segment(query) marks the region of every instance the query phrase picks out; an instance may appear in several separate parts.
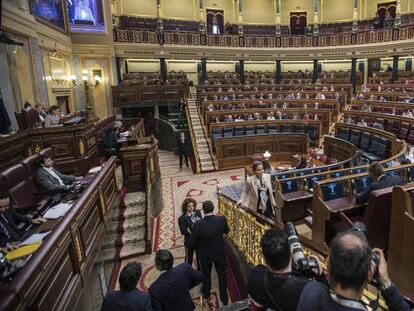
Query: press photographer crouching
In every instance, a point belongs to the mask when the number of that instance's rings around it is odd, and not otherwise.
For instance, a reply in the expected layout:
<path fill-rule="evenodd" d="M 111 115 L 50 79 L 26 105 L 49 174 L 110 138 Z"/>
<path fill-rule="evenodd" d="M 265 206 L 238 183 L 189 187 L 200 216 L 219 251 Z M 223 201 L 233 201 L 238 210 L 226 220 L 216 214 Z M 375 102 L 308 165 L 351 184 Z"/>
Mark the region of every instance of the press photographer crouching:
<path fill-rule="evenodd" d="M 326 282 L 319 261 L 316 257 L 305 258 L 301 246 L 297 237 L 295 228 L 292 223 L 285 224 L 285 232 L 277 228 L 273 228 L 266 231 L 261 240 L 261 245 L 262 251 L 266 265 L 259 265 L 252 269 L 248 282 L 248 288 L 249 300 L 251 308 L 256 311 L 261 310 L 296 311 L 298 302 L 303 289 L 305 285 L 311 282 L 310 277 L 314 277 L 322 282 Z"/>
<path fill-rule="evenodd" d="M 328 271 L 330 288 L 318 282 L 309 282 L 302 291 L 297 310 L 310 311 L 315 310 L 345 311 L 368 310 L 368 307 L 361 299 L 364 289 L 368 283 L 372 283 L 373 279 L 377 279 L 378 284 L 376 285 L 385 301 L 389 311 L 407 311 L 411 309 L 399 292 L 397 288 L 391 281 L 388 275 L 386 262 L 382 250 L 378 249 L 371 250 L 364 233 L 350 230 L 338 234 L 331 242 L 330 251 L 328 262 Z M 374 310 L 378 307 L 377 301 L 372 301 L 369 307 Z"/>

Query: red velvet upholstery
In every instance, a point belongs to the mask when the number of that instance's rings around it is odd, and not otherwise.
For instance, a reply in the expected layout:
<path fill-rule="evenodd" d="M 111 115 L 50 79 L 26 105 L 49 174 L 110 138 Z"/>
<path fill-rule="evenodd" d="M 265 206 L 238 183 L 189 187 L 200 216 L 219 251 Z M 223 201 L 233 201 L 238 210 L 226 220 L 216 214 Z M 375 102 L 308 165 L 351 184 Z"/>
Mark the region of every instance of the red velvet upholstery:
<path fill-rule="evenodd" d="M 368 238 L 371 247 L 377 247 L 383 249 L 387 249 L 388 245 L 390 226 L 390 222 L 392 203 L 392 187 L 385 188 L 373 191 L 370 195 L 369 202 L 362 217 L 351 217 L 350 219 L 353 223 L 358 221 L 362 222 L 366 225 Z M 340 221 L 333 224 L 332 228 L 335 233 L 347 230 L 351 227 L 346 221 Z"/>

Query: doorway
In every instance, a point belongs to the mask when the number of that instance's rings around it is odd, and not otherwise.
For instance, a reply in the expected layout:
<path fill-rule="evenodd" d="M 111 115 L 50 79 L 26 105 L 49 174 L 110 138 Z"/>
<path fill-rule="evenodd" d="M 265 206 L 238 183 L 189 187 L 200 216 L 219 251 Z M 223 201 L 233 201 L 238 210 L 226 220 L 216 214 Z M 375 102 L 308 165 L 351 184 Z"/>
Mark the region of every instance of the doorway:
<path fill-rule="evenodd" d="M 206 11 L 207 21 L 207 32 L 213 34 L 222 34 L 224 29 L 224 11 L 222 10 L 207 9 Z"/>
<path fill-rule="evenodd" d="M 291 12 L 290 15 L 290 25 L 291 35 L 301 35 L 305 34 L 305 32 L 307 25 L 307 12 Z"/>

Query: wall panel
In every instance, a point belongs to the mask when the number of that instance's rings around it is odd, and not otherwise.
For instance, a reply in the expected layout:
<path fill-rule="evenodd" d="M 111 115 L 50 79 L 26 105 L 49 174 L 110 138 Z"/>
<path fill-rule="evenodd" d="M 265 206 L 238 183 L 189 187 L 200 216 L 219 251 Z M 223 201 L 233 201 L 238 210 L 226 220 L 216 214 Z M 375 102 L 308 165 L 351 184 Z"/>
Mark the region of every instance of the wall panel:
<path fill-rule="evenodd" d="M 164 18 L 181 19 L 187 19 L 192 20 L 194 19 L 193 0 L 161 0 L 162 10 Z M 152 2 L 156 2 L 155 0 Z"/>
<path fill-rule="evenodd" d="M 249 0 L 251 1 L 244 1 L 243 14 L 243 22 L 247 24 L 275 24 L 275 20 L 273 0 L 253 0 L 255 1 Z"/>
<path fill-rule="evenodd" d="M 156 17 L 157 15 L 157 8 L 156 1 L 154 0 L 138 0 L 140 1 L 132 0 L 119 0 L 121 1 L 116 1 L 117 9 L 117 13 L 118 11 L 120 15 L 135 15 L 152 17 Z"/>
<path fill-rule="evenodd" d="M 349 20 L 352 20 L 353 16 L 353 1 L 349 0 L 344 1 L 330 0 L 324 0 L 323 3 L 322 22 L 326 23 L 329 22 Z"/>
<path fill-rule="evenodd" d="M 231 0 L 204 0 L 203 3 L 205 10 L 208 9 L 223 10 L 224 12 L 224 21 L 226 22 L 233 23 L 237 23 L 238 14 L 236 10 L 235 4 L 236 3 Z M 195 0 L 196 3 L 198 3 L 198 0 Z"/>
<path fill-rule="evenodd" d="M 300 1 L 292 0 L 283 0 L 285 1 L 281 1 L 281 20 L 282 24 L 290 24 L 290 12 L 306 11 L 307 12 L 307 16 L 308 24 L 313 22 L 314 18 L 313 7 L 313 0 L 304 0 Z"/>

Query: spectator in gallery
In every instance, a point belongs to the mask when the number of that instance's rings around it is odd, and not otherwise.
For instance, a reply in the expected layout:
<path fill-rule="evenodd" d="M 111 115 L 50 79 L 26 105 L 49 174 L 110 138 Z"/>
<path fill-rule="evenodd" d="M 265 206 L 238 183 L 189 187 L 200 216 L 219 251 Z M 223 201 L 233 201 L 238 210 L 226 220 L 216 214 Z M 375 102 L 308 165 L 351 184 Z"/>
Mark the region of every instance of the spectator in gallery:
<path fill-rule="evenodd" d="M 32 105 L 28 102 L 26 101 L 24 104 L 23 109 L 26 111 L 30 111 L 28 110 L 32 109 Z"/>
<path fill-rule="evenodd" d="M 45 127 L 48 127 L 59 126 L 61 114 L 61 109 L 59 106 L 55 105 L 54 105 L 49 108 L 49 113 L 46 117 L 45 120 Z"/>
<path fill-rule="evenodd" d="M 142 274 L 142 269 L 141 264 L 134 262 L 127 264 L 122 270 L 119 276 L 120 291 L 108 292 L 105 297 L 102 304 L 101 311 L 119 311 L 123 310 L 138 311 L 153 311 L 150 295 L 137 289 L 138 282 Z"/>
<path fill-rule="evenodd" d="M 46 112 L 45 112 L 42 104 L 39 103 L 35 105 L 35 108 L 39 114 L 40 122 L 41 120 L 42 125 L 44 125 L 45 121 L 45 120 L 47 116 Z"/>
<path fill-rule="evenodd" d="M 412 118 L 413 116 L 412 112 L 408 109 L 407 110 L 406 109 L 402 115 L 403 117 L 407 117 Z"/>

